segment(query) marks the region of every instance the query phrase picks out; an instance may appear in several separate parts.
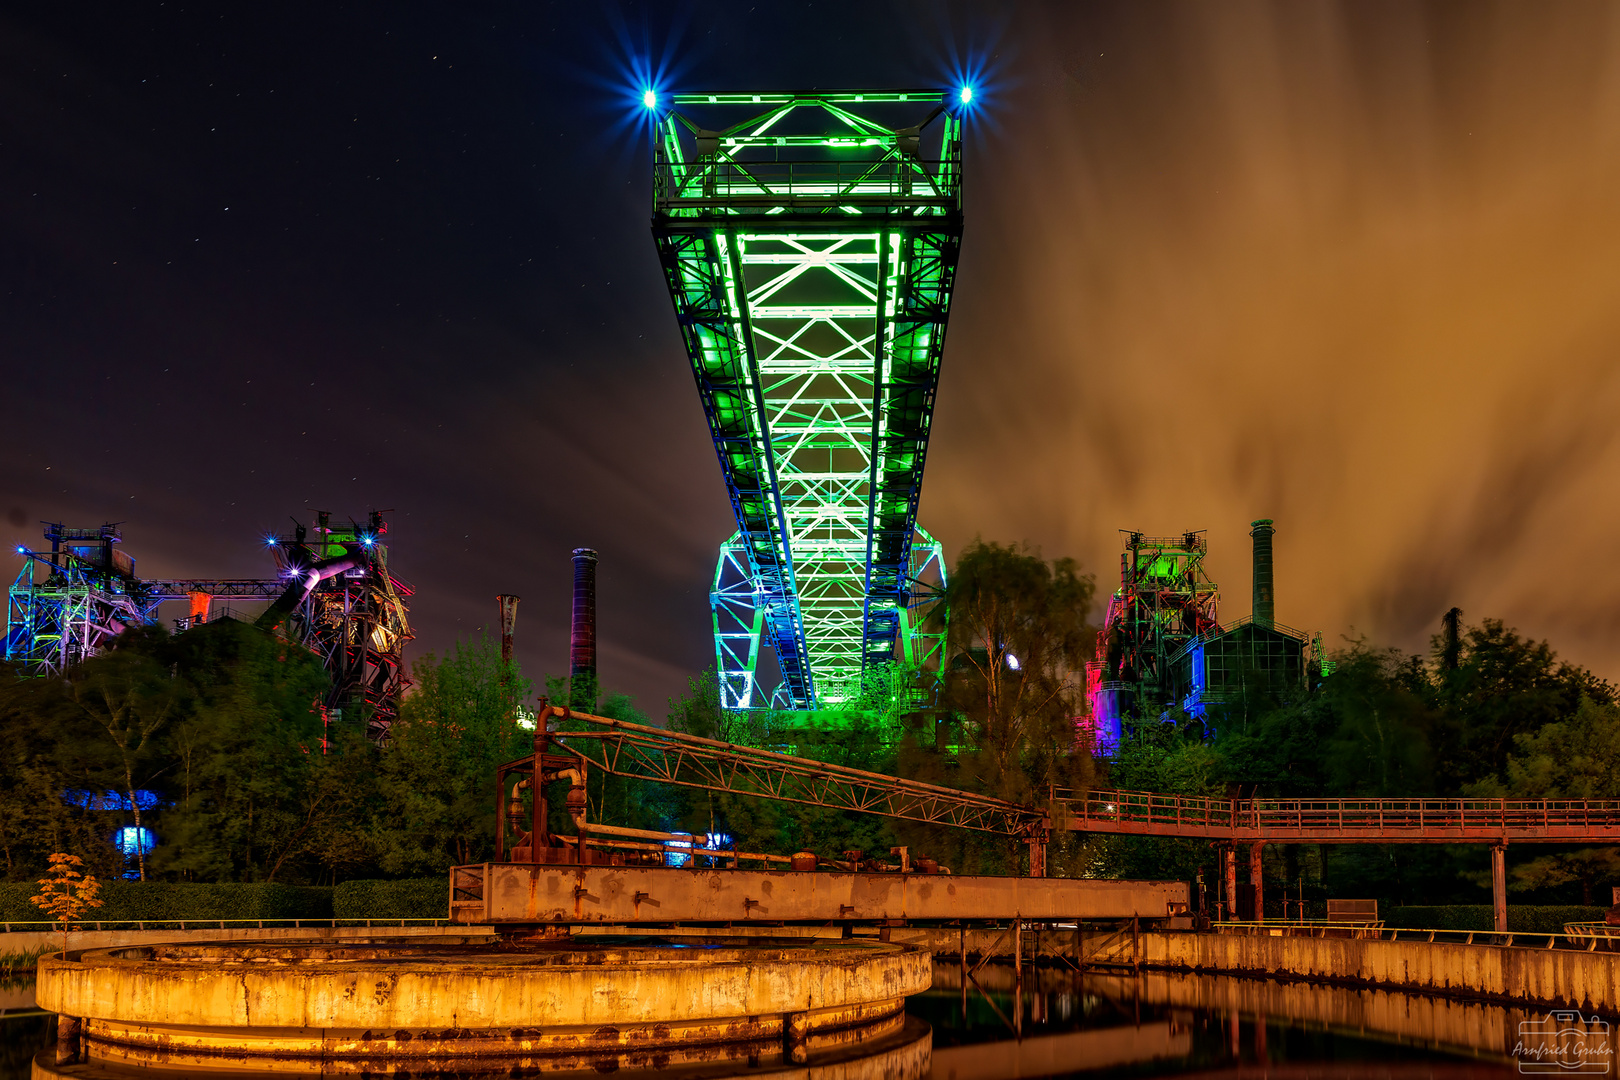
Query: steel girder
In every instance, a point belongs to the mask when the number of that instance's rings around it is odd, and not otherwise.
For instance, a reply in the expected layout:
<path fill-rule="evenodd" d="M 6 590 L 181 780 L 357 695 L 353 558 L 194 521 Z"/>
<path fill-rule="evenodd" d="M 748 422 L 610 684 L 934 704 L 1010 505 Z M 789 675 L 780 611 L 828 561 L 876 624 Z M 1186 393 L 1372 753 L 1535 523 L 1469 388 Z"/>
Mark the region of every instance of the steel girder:
<path fill-rule="evenodd" d="M 783 679 L 772 706 L 805 709 L 855 703 L 868 676 L 911 648 L 901 640 L 909 629 L 918 502 L 961 231 L 959 121 L 946 114 L 931 158 L 922 157 L 922 129 L 944 112 L 939 93 L 895 92 L 882 94 L 686 95 L 675 98 L 676 108 L 746 107 L 746 118 L 716 132 L 675 110 L 661 119 L 655 142 L 655 239 L 740 531 L 721 550 L 714 592 L 716 647 L 723 691 L 733 708 L 762 704 L 755 678 L 759 637 L 767 635 Z M 856 106 L 931 112 L 905 127 L 854 112 Z"/>

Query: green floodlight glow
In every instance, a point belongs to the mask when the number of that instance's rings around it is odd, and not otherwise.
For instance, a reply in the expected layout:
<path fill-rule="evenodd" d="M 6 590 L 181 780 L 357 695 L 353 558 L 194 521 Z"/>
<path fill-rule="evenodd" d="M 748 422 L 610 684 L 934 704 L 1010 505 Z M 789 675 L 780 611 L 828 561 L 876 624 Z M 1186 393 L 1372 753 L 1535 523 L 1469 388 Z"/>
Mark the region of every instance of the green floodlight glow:
<path fill-rule="evenodd" d="M 944 107 L 952 93 L 937 90 L 743 95 L 675 95 L 654 129 L 654 233 L 739 529 L 722 549 L 710 598 L 724 708 L 838 709 L 894 688 L 894 664 L 937 671 L 944 639 L 926 616 L 939 599 L 944 570 L 941 548 L 917 524 L 916 515 L 961 231 L 961 123 Z M 762 645 L 773 652 L 783 680 L 773 693 L 754 679 Z"/>
<path fill-rule="evenodd" d="M 647 89 L 642 96 L 642 102 L 645 107 L 651 109 L 655 107 L 657 103 L 657 93 L 653 90 Z"/>

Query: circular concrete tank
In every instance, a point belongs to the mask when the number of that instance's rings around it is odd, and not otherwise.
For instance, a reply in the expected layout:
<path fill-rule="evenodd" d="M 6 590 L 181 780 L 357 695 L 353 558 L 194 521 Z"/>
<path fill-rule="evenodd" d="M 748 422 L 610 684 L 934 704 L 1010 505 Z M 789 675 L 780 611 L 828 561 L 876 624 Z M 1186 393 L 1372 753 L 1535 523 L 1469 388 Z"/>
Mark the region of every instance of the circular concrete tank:
<path fill-rule="evenodd" d="M 529 1072 L 608 1071 L 733 1064 L 751 1069 L 836 1058 L 873 1057 L 880 1076 L 921 1076 L 927 1069 L 930 1042 L 925 1025 L 907 1027 L 903 1002 L 931 984 L 931 956 L 918 947 L 880 942 L 705 938 L 564 940 L 553 944 L 503 945 L 484 938 L 445 937 L 364 941 L 180 944 L 90 950 L 40 962 L 36 997 L 41 1007 L 84 1022 L 77 1064 L 56 1065 L 55 1052 L 36 1060 L 36 1076 L 208 1069 L 316 1073 Z"/>

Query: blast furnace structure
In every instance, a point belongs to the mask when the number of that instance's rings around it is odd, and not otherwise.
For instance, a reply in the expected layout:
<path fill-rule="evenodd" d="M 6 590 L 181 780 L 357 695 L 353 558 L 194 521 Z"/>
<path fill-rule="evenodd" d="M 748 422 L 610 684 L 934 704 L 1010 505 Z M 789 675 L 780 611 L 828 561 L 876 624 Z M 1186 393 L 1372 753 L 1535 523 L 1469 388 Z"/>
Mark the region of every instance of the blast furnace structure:
<path fill-rule="evenodd" d="M 1276 695 L 1307 686 L 1309 679 L 1322 670 L 1320 642 L 1276 621 L 1271 518 L 1251 522 L 1254 576 L 1252 614 L 1224 624 L 1218 620 L 1219 590 L 1203 570 L 1208 542 L 1202 530 L 1169 537 L 1150 537 L 1138 532 L 1128 532 L 1121 557 L 1119 586 L 1109 601 L 1094 660 L 1087 665 L 1087 713 L 1082 719 L 1082 736 L 1100 755 L 1110 754 L 1118 745 L 1124 727 L 1135 720 L 1168 720 L 1174 710 L 1212 730 L 1223 712 L 1253 695 Z"/>

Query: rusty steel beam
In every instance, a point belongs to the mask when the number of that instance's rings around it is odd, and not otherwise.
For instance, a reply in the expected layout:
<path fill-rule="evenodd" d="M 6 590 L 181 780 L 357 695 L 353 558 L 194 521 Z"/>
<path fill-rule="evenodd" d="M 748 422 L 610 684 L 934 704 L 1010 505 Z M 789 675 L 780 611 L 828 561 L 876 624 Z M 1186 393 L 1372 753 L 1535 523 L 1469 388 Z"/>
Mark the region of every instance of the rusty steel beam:
<path fill-rule="evenodd" d="M 581 720 L 604 731 L 551 731 L 549 739 L 598 769 L 617 775 L 678 785 L 982 831 L 1016 837 L 1033 844 L 1045 843 L 1050 827 L 1047 812 L 987 796 L 793 756 L 546 706 L 538 712 L 542 732 L 548 718 Z"/>
<path fill-rule="evenodd" d="M 1055 796 L 1064 810 L 1061 827 L 1080 832 L 1206 839 L 1239 843 L 1566 843 L 1571 842 L 1620 843 L 1620 800 L 1395 799 L 1216 799 L 1143 792 L 1115 791 L 1078 792 L 1059 789 Z"/>
<path fill-rule="evenodd" d="M 577 923 L 581 924 L 830 922 L 996 920 L 1056 921 L 1168 917 L 1174 905 L 1189 904 L 1189 885 L 1185 882 L 966 876 L 921 874 L 549 865 L 526 863 L 493 863 L 453 868 L 451 918 L 456 923 Z"/>

